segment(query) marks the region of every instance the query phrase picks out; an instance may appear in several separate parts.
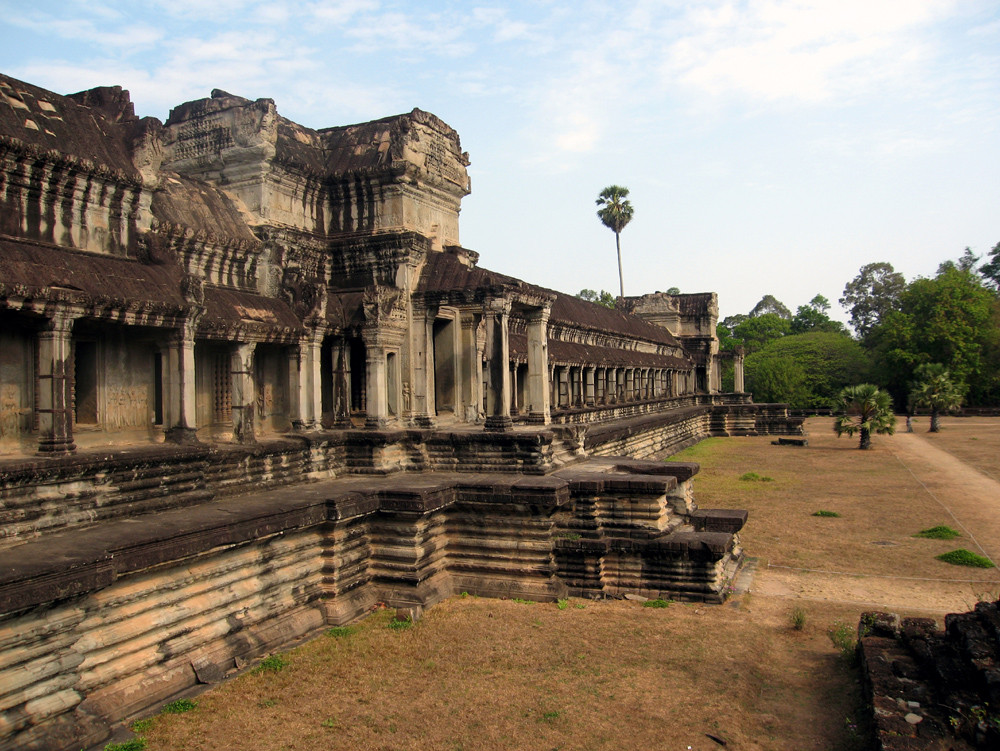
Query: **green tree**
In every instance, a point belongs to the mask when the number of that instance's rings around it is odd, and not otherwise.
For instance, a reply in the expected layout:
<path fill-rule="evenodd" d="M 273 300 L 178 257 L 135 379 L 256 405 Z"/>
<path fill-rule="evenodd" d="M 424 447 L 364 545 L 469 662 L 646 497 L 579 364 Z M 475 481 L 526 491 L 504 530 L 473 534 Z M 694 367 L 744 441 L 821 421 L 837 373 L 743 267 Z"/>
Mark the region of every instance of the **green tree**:
<path fill-rule="evenodd" d="M 996 291 L 1000 291 L 1000 241 L 991 250 L 988 255 L 989 260 L 979 268 L 979 272 L 984 279 L 984 282 Z"/>
<path fill-rule="evenodd" d="M 840 322 L 831 320 L 828 314 L 830 307 L 829 299 L 818 293 L 807 305 L 799 306 L 795 315 L 791 321 L 791 334 L 802 334 L 812 331 L 821 331 L 846 333 L 844 326 Z"/>
<path fill-rule="evenodd" d="M 860 432 L 859 449 L 866 450 L 871 447 L 871 433 L 892 434 L 895 430 L 895 418 L 889 393 L 872 384 L 866 383 L 846 387 L 839 393 L 839 403 L 844 412 L 835 419 L 834 429 L 838 437 L 846 433 L 849 437 Z"/>
<path fill-rule="evenodd" d="M 790 321 L 774 313 L 764 313 L 764 314 L 752 317 L 748 317 L 736 326 L 733 331 L 733 339 L 738 343 L 742 343 L 748 354 L 763 349 L 769 342 L 787 335 L 790 331 Z"/>
<path fill-rule="evenodd" d="M 938 268 L 937 273 L 940 274 L 949 269 L 956 269 L 967 272 L 975 272 L 977 263 L 980 259 L 980 256 L 975 255 L 970 247 L 966 247 L 963 253 L 956 261 L 948 260 L 941 263 Z"/>
<path fill-rule="evenodd" d="M 616 306 L 616 301 L 612 294 L 602 289 L 599 293 L 591 289 L 582 289 L 576 296 L 577 298 L 596 303 L 613 310 Z"/>
<path fill-rule="evenodd" d="M 896 272 L 891 264 L 884 262 L 868 264 L 862 267 L 857 277 L 845 286 L 843 297 L 839 299 L 840 304 L 849 310 L 851 326 L 860 338 L 865 339 L 873 328 L 881 323 L 888 312 L 898 308 L 900 297 L 906 286 L 905 278 L 900 273 Z"/>
<path fill-rule="evenodd" d="M 925 363 L 940 363 L 950 372 L 953 381 L 970 385 L 970 397 L 982 398 L 996 387 L 996 363 L 992 358 L 997 351 L 997 297 L 984 287 L 976 273 L 943 263 L 941 272 L 933 278 L 919 278 L 910 283 L 900 295 L 897 309 L 888 312 L 881 323 L 871 331 L 867 342 L 877 362 L 879 379 L 888 385 L 901 405 L 916 367 Z"/>
<path fill-rule="evenodd" d="M 634 214 L 634 209 L 628 199 L 629 191 L 625 186 L 612 185 L 603 189 L 596 200 L 596 205 L 601 207 L 596 213 L 604 225 L 609 228 L 615 233 L 621 296 L 624 297 L 624 290 L 620 246 L 620 233 L 632 219 Z"/>
<path fill-rule="evenodd" d="M 756 304 L 749 314 L 751 318 L 761 316 L 767 314 L 774 314 L 789 321 L 792 317 L 791 312 L 783 303 L 776 299 L 773 295 L 767 294 Z"/>
<path fill-rule="evenodd" d="M 915 379 L 910 394 L 910 403 L 915 407 L 931 408 L 931 418 L 929 432 L 940 432 L 939 417 L 941 412 L 948 412 L 960 408 L 965 393 L 962 385 L 953 381 L 947 369 L 941 363 L 924 363 L 915 370 Z"/>
<path fill-rule="evenodd" d="M 869 376 L 869 357 L 857 341 L 841 333 L 813 331 L 805 334 L 785 336 L 772 341 L 761 350 L 747 356 L 745 366 L 748 388 L 756 400 L 786 402 L 797 408 L 829 408 L 836 403 L 839 391 L 845 386 L 866 380 Z M 780 382 L 774 373 L 786 373 L 787 390 L 781 391 L 772 387 Z M 792 363 L 795 370 L 780 367 L 776 363 Z M 791 378 L 796 372 L 800 377 Z"/>
<path fill-rule="evenodd" d="M 787 403 L 793 406 L 800 406 L 806 399 L 805 380 L 806 376 L 801 366 L 792 359 L 781 357 L 756 357 L 764 354 L 767 350 L 749 356 L 746 361 L 747 377 L 747 389 L 753 396 L 755 403 Z"/>

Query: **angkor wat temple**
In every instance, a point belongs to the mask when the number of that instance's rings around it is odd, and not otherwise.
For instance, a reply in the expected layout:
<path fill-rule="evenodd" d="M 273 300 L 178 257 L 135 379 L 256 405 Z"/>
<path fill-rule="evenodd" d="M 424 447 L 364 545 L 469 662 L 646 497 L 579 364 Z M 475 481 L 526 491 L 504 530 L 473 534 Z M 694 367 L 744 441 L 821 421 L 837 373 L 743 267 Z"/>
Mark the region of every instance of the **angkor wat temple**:
<path fill-rule="evenodd" d="M 136 117 L 127 91 L 111 86 L 64 96 L 0 75 L 0 676 L 0 749 L 74 749 L 103 740 L 115 724 L 320 628 L 357 619 L 377 603 L 416 611 L 456 592 L 541 599 L 626 593 L 720 602 L 742 559 L 738 535 L 746 513 L 697 509 L 690 485 L 697 465 L 646 460 L 709 436 L 800 432 L 782 405 L 753 405 L 736 362 L 735 393 L 721 393 L 714 293 L 626 298 L 613 310 L 479 267 L 477 253 L 459 244 L 459 210 L 470 185 L 458 134 L 435 116 L 419 110 L 358 125 L 313 130 L 284 119 L 269 98 L 252 101 L 223 92 L 174 108 L 166 122 Z"/>

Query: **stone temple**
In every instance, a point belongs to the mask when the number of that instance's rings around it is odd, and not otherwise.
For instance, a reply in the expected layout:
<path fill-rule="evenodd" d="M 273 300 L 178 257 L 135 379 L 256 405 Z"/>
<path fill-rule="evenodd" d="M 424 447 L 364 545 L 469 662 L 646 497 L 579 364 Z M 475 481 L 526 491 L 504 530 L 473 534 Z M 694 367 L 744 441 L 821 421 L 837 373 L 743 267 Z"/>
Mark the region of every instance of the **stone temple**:
<path fill-rule="evenodd" d="M 640 595 L 720 602 L 742 559 L 738 535 L 746 512 L 698 509 L 691 490 L 697 465 L 649 460 L 709 436 L 801 432 L 783 405 L 756 405 L 742 389 L 741 359 L 736 356 L 736 393 L 721 393 L 715 294 L 655 295 L 621 299 L 615 311 L 486 269 L 459 241 L 459 206 L 469 191 L 468 158 L 454 129 L 422 110 L 361 124 L 314 130 L 282 118 L 271 99 L 249 100 L 220 91 L 174 108 L 166 122 L 136 117 L 127 91 L 109 86 L 64 96 L 0 75 L 0 749 L 74 749 L 104 741 L 113 727 L 327 625 L 349 622 L 381 603 L 414 613 L 456 592 L 536 599 Z"/>

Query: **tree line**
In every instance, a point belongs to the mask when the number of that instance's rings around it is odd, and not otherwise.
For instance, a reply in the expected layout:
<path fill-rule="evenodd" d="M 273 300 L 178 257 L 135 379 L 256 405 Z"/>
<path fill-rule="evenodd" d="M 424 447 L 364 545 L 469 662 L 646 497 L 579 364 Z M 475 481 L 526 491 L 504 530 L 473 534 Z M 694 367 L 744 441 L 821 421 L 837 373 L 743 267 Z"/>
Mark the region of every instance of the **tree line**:
<path fill-rule="evenodd" d="M 727 317 L 717 326 L 721 350 L 730 350 L 739 345 L 744 347 L 746 388 L 758 402 L 786 402 L 797 408 L 838 407 L 843 387 L 865 383 L 875 384 L 887 391 L 896 410 L 904 412 L 918 403 L 928 406 L 959 401 L 972 406 L 1000 406 L 1000 242 L 982 259 L 967 248 L 958 259 L 942 262 L 933 277 L 918 277 L 908 282 L 890 263 L 880 262 L 863 265 L 857 276 L 846 284 L 839 302 L 848 311 L 851 330 L 829 317 L 830 301 L 818 294 L 794 313 L 771 295 L 766 295 L 749 313 Z M 929 382 L 951 390 L 944 402 L 919 393 Z M 723 389 L 732 389 L 732 365 L 723 371 Z"/>

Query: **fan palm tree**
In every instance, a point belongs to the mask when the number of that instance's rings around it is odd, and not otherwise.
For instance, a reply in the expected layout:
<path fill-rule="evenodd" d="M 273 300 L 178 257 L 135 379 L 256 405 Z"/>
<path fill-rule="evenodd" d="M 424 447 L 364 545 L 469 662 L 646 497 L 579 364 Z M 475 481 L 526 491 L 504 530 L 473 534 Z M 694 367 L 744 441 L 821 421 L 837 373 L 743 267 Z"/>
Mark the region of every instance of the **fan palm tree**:
<path fill-rule="evenodd" d="M 895 420 L 890 395 L 873 384 L 861 384 L 843 388 L 837 398 L 845 412 L 835 419 L 834 429 L 838 436 L 845 433 L 852 437 L 856 432 L 860 433 L 859 449 L 865 450 L 871 448 L 871 436 L 873 432 L 880 434 L 892 434 L 895 430 Z"/>
<path fill-rule="evenodd" d="M 616 239 L 616 244 L 620 286 L 620 295 L 624 298 L 624 292 L 620 245 L 620 233 L 633 218 L 634 210 L 630 202 L 627 198 L 629 191 L 625 186 L 612 185 L 603 189 L 596 200 L 596 204 L 601 207 L 597 213 L 603 224 L 614 231 Z"/>
<path fill-rule="evenodd" d="M 913 384 L 909 399 L 913 407 L 928 407 L 932 410 L 929 432 L 939 432 L 939 412 L 955 410 L 961 406 L 964 390 L 961 385 L 953 381 L 944 365 L 936 363 L 921 364 L 915 371 L 916 379 Z"/>

